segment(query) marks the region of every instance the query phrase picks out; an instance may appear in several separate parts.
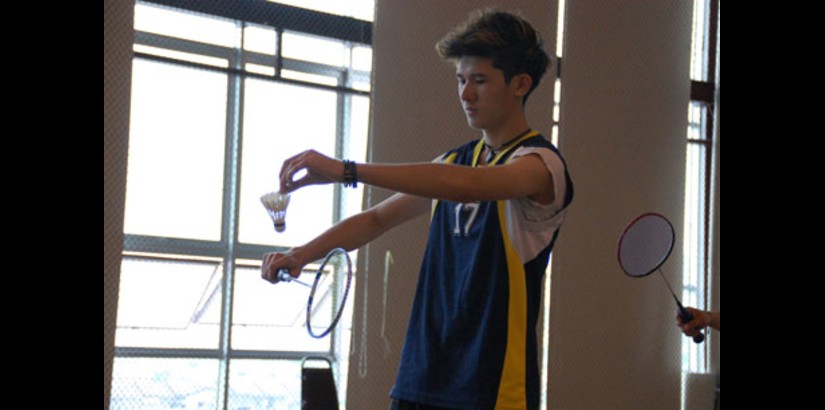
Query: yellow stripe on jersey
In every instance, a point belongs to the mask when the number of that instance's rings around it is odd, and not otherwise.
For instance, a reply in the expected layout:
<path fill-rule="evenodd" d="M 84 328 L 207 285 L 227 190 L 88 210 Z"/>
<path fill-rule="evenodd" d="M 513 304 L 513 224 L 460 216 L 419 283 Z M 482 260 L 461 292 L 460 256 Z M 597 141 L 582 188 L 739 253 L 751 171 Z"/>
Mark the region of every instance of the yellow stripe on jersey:
<path fill-rule="evenodd" d="M 500 228 L 503 235 L 509 280 L 508 325 L 507 342 L 499 390 L 495 409 L 526 409 L 526 386 L 527 310 L 527 289 L 524 265 L 511 243 L 508 233 L 505 215 L 505 201 L 501 200 L 497 202 Z"/>
<path fill-rule="evenodd" d="M 484 140 L 483 138 L 478 140 L 478 142 L 475 147 L 472 155 L 472 159 L 471 166 L 475 168 L 478 164 L 479 159 L 484 146 Z"/>

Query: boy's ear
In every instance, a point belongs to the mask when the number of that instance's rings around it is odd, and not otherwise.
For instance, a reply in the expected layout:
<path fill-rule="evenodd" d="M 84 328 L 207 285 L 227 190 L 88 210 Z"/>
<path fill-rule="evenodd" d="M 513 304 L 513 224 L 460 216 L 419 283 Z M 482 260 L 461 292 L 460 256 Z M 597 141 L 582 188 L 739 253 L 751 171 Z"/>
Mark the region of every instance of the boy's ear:
<path fill-rule="evenodd" d="M 526 95 L 530 91 L 532 84 L 532 80 L 531 76 L 525 73 L 515 75 L 512 79 L 511 82 L 515 88 L 516 94 L 517 96 L 522 97 Z"/>

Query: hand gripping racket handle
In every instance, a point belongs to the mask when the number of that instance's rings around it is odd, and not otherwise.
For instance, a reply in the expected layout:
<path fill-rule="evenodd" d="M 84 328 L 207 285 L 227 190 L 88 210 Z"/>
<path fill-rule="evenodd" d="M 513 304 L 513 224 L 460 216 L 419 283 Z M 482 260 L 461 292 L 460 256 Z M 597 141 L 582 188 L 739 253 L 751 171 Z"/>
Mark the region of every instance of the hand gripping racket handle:
<path fill-rule="evenodd" d="M 292 282 L 300 284 L 306 287 L 312 287 L 312 286 L 299 280 L 291 275 L 290 275 L 288 270 L 283 268 L 277 271 L 277 281 L 279 282 L 283 281 L 284 282 Z"/>
<path fill-rule="evenodd" d="M 277 277 L 278 281 L 284 281 L 288 282 L 293 280 L 294 278 L 289 274 L 288 270 L 284 269 L 280 269 L 277 274 Z"/>
<path fill-rule="evenodd" d="M 679 315 L 683 323 L 687 323 L 693 320 L 693 315 L 686 309 L 680 304 L 678 306 L 679 311 Z M 700 333 L 693 337 L 693 341 L 698 344 L 704 342 L 704 334 L 700 332 Z"/>

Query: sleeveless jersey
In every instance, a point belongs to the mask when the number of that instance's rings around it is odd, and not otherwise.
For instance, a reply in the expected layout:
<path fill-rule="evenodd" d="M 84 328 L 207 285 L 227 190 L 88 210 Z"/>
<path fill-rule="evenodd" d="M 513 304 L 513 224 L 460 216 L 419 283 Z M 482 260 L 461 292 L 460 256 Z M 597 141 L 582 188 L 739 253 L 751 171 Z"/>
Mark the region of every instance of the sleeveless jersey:
<path fill-rule="evenodd" d="M 503 164 L 519 149 L 544 150 L 561 161 L 564 177 L 554 176 L 564 187 L 555 191 L 565 193 L 555 200 L 556 209 L 542 229 L 544 243 L 532 250 L 516 237 L 523 234 L 509 224 L 514 220 L 512 200 L 484 201 L 473 203 L 460 203 L 444 200 L 434 201 L 430 230 L 396 381 L 391 394 L 394 398 L 448 408 L 465 409 L 536 409 L 539 404 L 539 378 L 536 329 L 541 301 L 542 279 L 567 206 L 572 200 L 573 186 L 564 161 L 552 144 L 536 132 L 531 132 L 502 150 L 487 166 Z M 478 139 L 446 153 L 443 162 L 476 167 L 483 145 Z"/>

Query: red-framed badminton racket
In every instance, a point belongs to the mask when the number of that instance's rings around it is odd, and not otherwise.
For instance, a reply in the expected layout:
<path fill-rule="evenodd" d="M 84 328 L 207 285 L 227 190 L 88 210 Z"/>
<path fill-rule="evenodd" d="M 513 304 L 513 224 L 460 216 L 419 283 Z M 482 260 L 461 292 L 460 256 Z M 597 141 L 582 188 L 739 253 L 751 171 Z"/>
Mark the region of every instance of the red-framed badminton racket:
<path fill-rule="evenodd" d="M 666 284 L 678 307 L 678 315 L 684 323 L 691 321 L 693 316 L 682 304 L 668 281 L 662 273 L 660 268 L 671 254 L 675 241 L 675 230 L 669 220 L 663 215 L 656 213 L 645 213 L 632 220 L 626 227 L 619 238 L 618 247 L 618 262 L 625 274 L 633 278 L 645 277 L 656 271 Z M 704 339 L 704 334 L 701 333 L 693 337 L 694 343 L 701 343 Z"/>
<path fill-rule="evenodd" d="M 278 281 L 296 283 L 311 288 L 306 307 L 306 325 L 308 333 L 311 337 L 320 339 L 329 334 L 336 326 L 341 317 L 350 290 L 352 278 L 352 262 L 347 252 L 342 248 L 334 248 L 327 254 L 317 271 L 314 281 L 311 285 L 292 277 L 286 269 L 278 270 Z M 328 273 L 325 268 L 332 258 L 338 254 L 342 254 L 346 262 L 346 269 L 340 268 L 334 268 Z"/>

